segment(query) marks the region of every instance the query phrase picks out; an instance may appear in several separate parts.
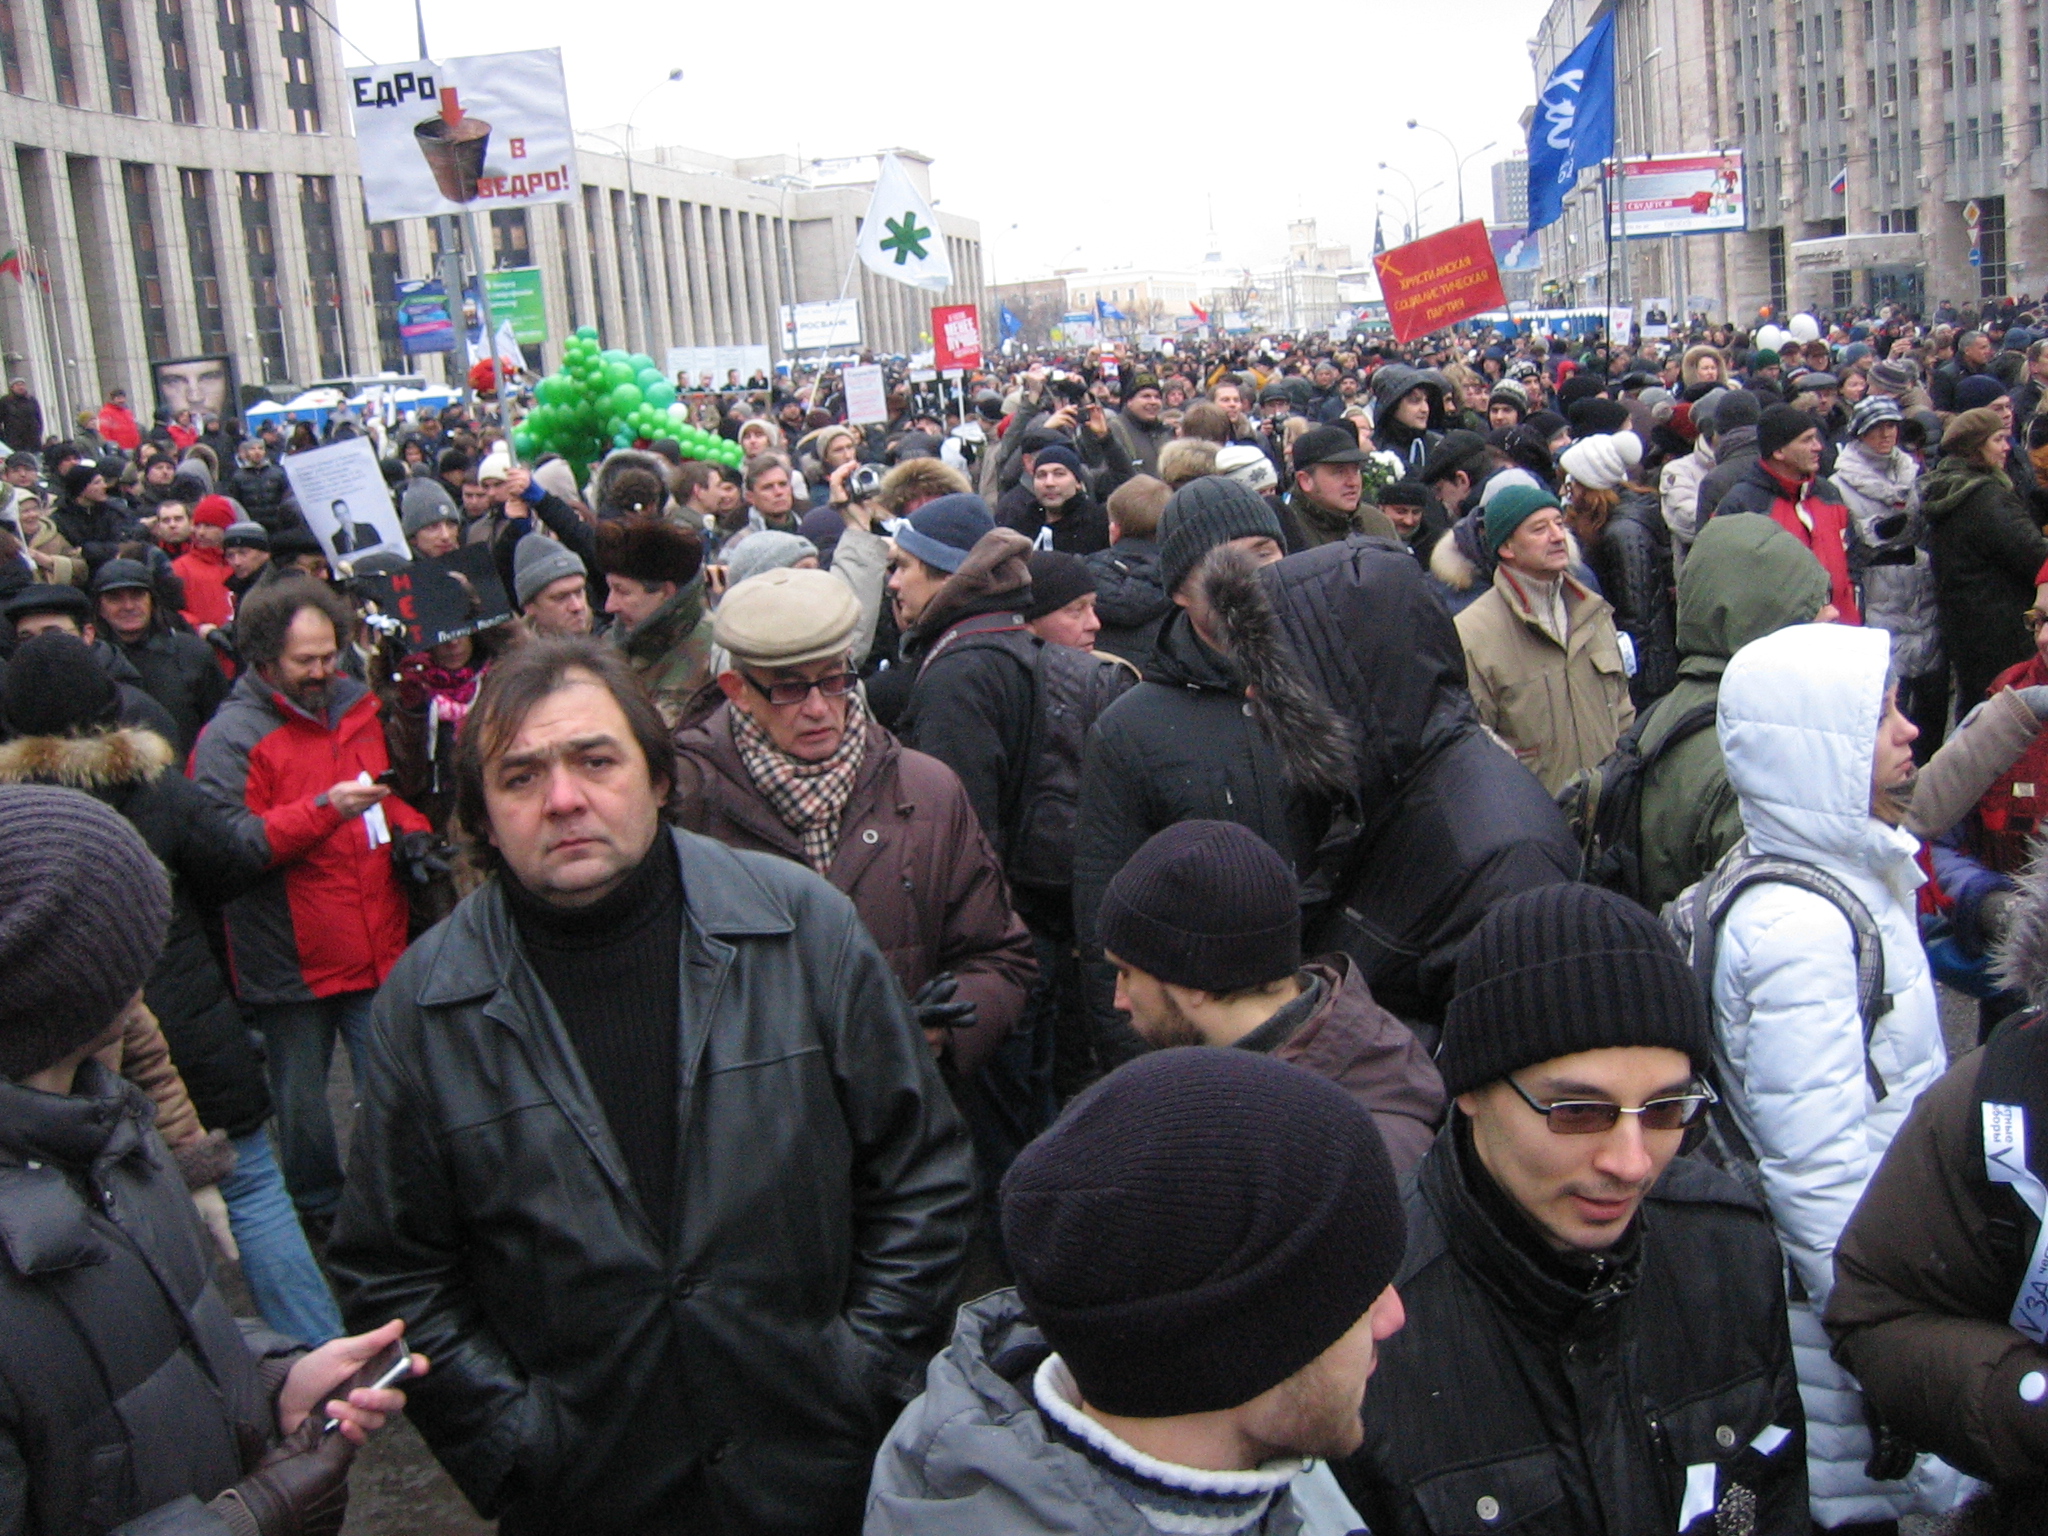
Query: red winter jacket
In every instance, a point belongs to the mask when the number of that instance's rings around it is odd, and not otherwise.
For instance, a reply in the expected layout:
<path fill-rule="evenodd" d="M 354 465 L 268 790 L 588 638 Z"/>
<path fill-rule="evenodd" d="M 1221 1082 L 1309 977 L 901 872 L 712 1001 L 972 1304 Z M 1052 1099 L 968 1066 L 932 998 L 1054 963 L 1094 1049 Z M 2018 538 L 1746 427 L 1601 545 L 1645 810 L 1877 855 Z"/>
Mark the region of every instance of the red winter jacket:
<path fill-rule="evenodd" d="M 226 907 L 226 923 L 236 992 L 246 1004 L 294 1002 L 376 988 L 406 948 L 408 906 L 387 845 L 370 846 L 368 822 L 361 816 L 344 819 L 323 799 L 330 786 L 365 772 L 374 777 L 389 767 L 377 700 L 362 683 L 343 676 L 331 682 L 328 719 L 316 719 L 289 702 L 252 671 L 245 674 L 198 739 L 190 765 L 191 776 L 211 795 L 261 818 L 271 847 L 272 869 L 252 890 Z M 429 830 L 424 816 L 393 796 L 381 804 L 392 834 Z"/>
<path fill-rule="evenodd" d="M 129 453 L 137 452 L 141 443 L 141 432 L 136 418 L 130 409 L 110 402 L 102 406 L 95 424 L 101 437 Z"/>
<path fill-rule="evenodd" d="M 1838 611 L 1838 622 L 1859 625 L 1862 621 L 1849 571 L 1847 549 L 1851 516 L 1828 480 L 1820 478 L 1805 482 L 1784 480 L 1762 461 L 1751 463 L 1724 495 L 1713 513 L 1718 517 L 1738 513 L 1754 513 L 1769 516 L 1814 553 L 1830 577 L 1830 602 Z"/>

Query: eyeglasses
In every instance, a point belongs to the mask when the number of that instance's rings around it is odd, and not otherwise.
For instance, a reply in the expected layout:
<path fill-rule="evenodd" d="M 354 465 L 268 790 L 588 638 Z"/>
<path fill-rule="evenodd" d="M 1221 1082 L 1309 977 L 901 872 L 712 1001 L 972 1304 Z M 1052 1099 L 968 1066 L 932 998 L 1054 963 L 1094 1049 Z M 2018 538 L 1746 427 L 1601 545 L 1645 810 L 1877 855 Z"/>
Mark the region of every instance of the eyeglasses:
<path fill-rule="evenodd" d="M 826 698 L 841 698 L 851 693 L 858 684 L 858 675 L 850 671 L 833 674 L 811 681 L 789 680 L 763 685 L 746 672 L 741 670 L 743 680 L 773 705 L 788 706 L 803 704 L 814 690 Z"/>
<path fill-rule="evenodd" d="M 1684 1129 L 1695 1123 L 1703 1111 L 1720 1100 L 1710 1084 L 1698 1083 L 1695 1092 L 1650 1100 L 1638 1107 L 1628 1108 L 1606 1101 L 1563 1101 L 1547 1105 L 1541 1104 L 1510 1076 L 1505 1080 L 1531 1109 L 1544 1116 L 1553 1135 L 1599 1135 L 1613 1129 L 1622 1115 L 1638 1115 L 1643 1131 L 1675 1131 Z"/>

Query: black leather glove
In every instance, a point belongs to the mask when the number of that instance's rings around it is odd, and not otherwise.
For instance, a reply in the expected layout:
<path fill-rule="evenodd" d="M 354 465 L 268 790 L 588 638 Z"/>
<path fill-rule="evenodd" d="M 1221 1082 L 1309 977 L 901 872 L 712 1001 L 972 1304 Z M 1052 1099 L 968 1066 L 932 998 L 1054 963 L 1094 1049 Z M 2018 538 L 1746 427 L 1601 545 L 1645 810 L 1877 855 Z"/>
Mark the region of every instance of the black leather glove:
<path fill-rule="evenodd" d="M 339 1536 L 347 1509 L 347 1480 L 355 1448 L 339 1431 L 323 1434 L 324 1415 L 316 1408 L 294 1432 L 263 1457 L 256 1470 L 212 1501 L 209 1508 L 220 1517 L 232 1536 Z"/>
<path fill-rule="evenodd" d="M 919 1027 L 926 1029 L 954 1030 L 972 1028 L 978 1020 L 978 1005 L 971 1000 L 954 1001 L 958 979 L 950 972 L 942 972 L 929 979 L 911 1002 Z"/>
<path fill-rule="evenodd" d="M 438 876 L 448 875 L 452 870 L 453 848 L 430 832 L 413 831 L 398 834 L 391 843 L 394 868 L 401 884 L 425 886 Z"/>

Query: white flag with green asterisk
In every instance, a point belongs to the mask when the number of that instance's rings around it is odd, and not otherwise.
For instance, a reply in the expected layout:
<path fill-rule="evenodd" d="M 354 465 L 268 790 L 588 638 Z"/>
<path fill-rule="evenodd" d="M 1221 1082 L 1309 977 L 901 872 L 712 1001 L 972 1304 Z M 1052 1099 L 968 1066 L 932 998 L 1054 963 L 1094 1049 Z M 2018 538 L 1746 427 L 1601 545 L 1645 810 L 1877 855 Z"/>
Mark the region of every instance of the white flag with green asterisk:
<path fill-rule="evenodd" d="M 877 274 L 925 290 L 937 292 L 952 286 L 953 274 L 944 239 L 931 209 L 894 156 L 884 155 L 874 194 L 859 236 L 858 253 L 862 262 Z"/>

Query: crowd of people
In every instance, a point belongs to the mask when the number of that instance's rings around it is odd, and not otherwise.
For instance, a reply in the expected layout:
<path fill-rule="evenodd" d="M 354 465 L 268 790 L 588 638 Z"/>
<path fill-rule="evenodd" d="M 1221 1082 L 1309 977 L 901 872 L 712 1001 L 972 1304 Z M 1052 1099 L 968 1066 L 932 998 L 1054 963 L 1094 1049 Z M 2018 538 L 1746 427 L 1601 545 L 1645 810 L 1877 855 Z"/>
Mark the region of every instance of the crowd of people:
<path fill-rule="evenodd" d="M 1480 330 L 1421 342 L 1275 337 L 1000 359 L 942 396 L 902 376 L 881 423 L 852 423 L 832 369 L 690 396 L 746 459 L 736 470 L 648 441 L 586 465 L 519 462 L 488 408 L 328 425 L 373 439 L 410 556 L 356 559 L 311 532 L 278 461 L 318 436 L 167 419 L 144 435 L 121 397 L 56 441 L 20 385 L 0 408 L 0 1223 L 0 1533 L 337 1533 L 355 1450 L 403 1408 L 464 1496 L 506 1534 L 1206 1532 L 1887 1534 L 1920 1515 L 1961 1536 L 2048 1526 L 2048 868 L 2035 867 L 2036 800 L 2048 786 L 2048 321 L 2022 301 L 1923 325 L 1896 311 L 1825 317 L 1780 350 L 1727 326 L 1628 344 Z M 458 570 L 474 623 L 408 628 L 390 580 Z M 1938 989 L 1978 999 L 1979 1046 L 1950 1064 Z M 217 1266 L 236 1261 L 257 1316 L 232 1318 Z M 334 1123 L 338 1045 L 355 1109 Z"/>

